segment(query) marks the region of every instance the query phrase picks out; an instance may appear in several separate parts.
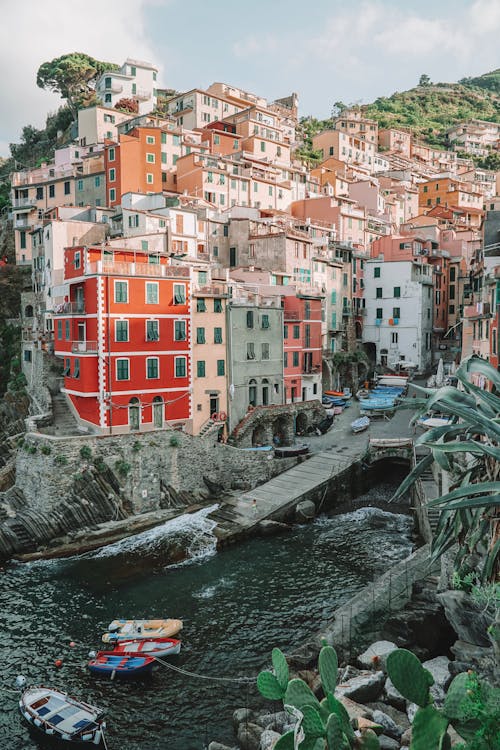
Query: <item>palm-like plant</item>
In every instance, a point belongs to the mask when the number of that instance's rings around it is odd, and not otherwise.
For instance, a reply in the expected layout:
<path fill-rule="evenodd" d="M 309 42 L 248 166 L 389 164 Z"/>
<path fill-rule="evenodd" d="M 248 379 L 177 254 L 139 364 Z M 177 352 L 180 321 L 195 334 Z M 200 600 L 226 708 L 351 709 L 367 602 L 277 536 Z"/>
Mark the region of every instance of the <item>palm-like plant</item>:
<path fill-rule="evenodd" d="M 496 580 L 499 572 L 500 540 L 500 398 L 496 393 L 500 392 L 500 374 L 486 360 L 473 356 L 465 360 L 455 372 L 462 388 L 442 387 L 437 390 L 415 387 L 426 394 L 425 398 L 408 400 L 405 405 L 414 408 L 417 404 L 422 409 L 413 417 L 412 423 L 427 412 L 436 411 L 451 417 L 451 424 L 430 429 L 415 442 L 429 448 L 429 453 L 419 462 L 397 490 L 395 497 L 400 497 L 434 461 L 451 476 L 451 491 L 428 503 L 428 507 L 437 506 L 441 512 L 432 547 L 435 559 L 458 543 L 458 550 L 455 562 L 457 568 L 461 568 L 471 556 L 478 554 L 484 561 L 480 575 L 483 582 Z M 492 383 L 495 393 L 482 389 L 470 381 L 471 374 L 480 374 Z"/>

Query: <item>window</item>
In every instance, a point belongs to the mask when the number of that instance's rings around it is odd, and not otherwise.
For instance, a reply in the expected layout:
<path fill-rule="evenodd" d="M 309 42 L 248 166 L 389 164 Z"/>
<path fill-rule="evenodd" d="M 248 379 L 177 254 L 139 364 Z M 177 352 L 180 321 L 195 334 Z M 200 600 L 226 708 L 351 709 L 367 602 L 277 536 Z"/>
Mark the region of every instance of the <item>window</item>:
<path fill-rule="evenodd" d="M 175 377 L 186 377 L 187 363 L 186 357 L 175 357 Z"/>
<path fill-rule="evenodd" d="M 120 381 L 129 380 L 129 360 L 127 359 L 118 358 L 116 361 L 116 379 Z"/>
<path fill-rule="evenodd" d="M 146 337 L 147 341 L 159 341 L 159 324 L 157 320 L 147 320 L 146 323 Z"/>
<path fill-rule="evenodd" d="M 381 320 L 382 320 L 383 316 L 383 308 L 376 308 L 376 319 Z"/>
<path fill-rule="evenodd" d="M 225 362 L 222 358 L 222 360 L 217 360 L 217 375 L 220 376 L 224 376 L 225 374 Z"/>
<path fill-rule="evenodd" d="M 381 268 L 379 267 L 374 267 L 374 278 L 380 278 L 381 274 Z"/>
<path fill-rule="evenodd" d="M 139 216 L 140 215 L 136 214 L 128 217 L 128 222 L 129 228 L 137 228 L 139 225 Z"/>
<path fill-rule="evenodd" d="M 174 341 L 186 341 L 186 321 L 182 320 L 175 320 L 174 323 Z"/>
<path fill-rule="evenodd" d="M 261 321 L 261 325 L 262 329 L 268 329 L 270 326 L 269 319 L 269 315 L 267 314 L 262 314 Z"/>
<path fill-rule="evenodd" d="M 124 281 L 114 281 L 114 299 L 115 303 L 128 303 L 128 282 Z"/>
<path fill-rule="evenodd" d="M 79 191 L 83 191 L 84 187 L 83 180 L 79 179 L 77 182 L 77 190 Z"/>
<path fill-rule="evenodd" d="M 249 310 L 246 314 L 246 322 L 247 328 L 252 329 L 254 326 L 254 316 L 253 311 Z"/>
<path fill-rule="evenodd" d="M 396 319 L 400 319 L 401 315 L 400 314 L 400 308 L 398 307 L 393 307 L 393 318 Z"/>
<path fill-rule="evenodd" d="M 70 374 L 71 364 L 71 360 L 68 358 L 67 358 L 64 360 L 65 364 L 63 372 L 64 377 L 65 376 L 69 376 Z"/>
<path fill-rule="evenodd" d="M 336 304 L 337 297 L 337 293 L 334 289 L 331 293 L 331 304 L 334 305 Z"/>
<path fill-rule="evenodd" d="M 197 377 L 205 377 L 206 373 L 205 361 L 197 361 Z"/>
<path fill-rule="evenodd" d="M 49 196 L 50 198 L 54 198 L 55 196 L 55 185 L 51 184 L 53 185 L 49 185 Z"/>
<path fill-rule="evenodd" d="M 156 357 L 151 357 L 146 359 L 146 375 L 147 379 L 159 379 L 159 359 Z"/>
<path fill-rule="evenodd" d="M 146 251 L 148 250 L 148 241 L 142 240 L 141 241 L 141 250 Z M 148 261 L 149 263 L 153 263 L 157 262 L 156 260 L 152 260 L 150 255 Z"/>
<path fill-rule="evenodd" d="M 181 284 L 174 284 L 174 288 L 173 293 L 174 304 L 185 304 L 186 302 L 185 285 Z"/>
<path fill-rule="evenodd" d="M 159 300 L 159 286 L 158 282 L 146 282 L 146 304 L 158 304 Z"/>
<path fill-rule="evenodd" d="M 155 137 L 150 135 L 146 136 L 146 143 L 150 145 L 151 145 L 155 144 Z"/>
<path fill-rule="evenodd" d="M 110 202 L 114 202 L 116 198 L 116 192 L 114 188 L 111 188 L 109 191 L 109 198 Z"/>
<path fill-rule="evenodd" d="M 286 369 L 288 366 L 288 352 L 284 352 L 284 368 Z"/>
<path fill-rule="evenodd" d="M 146 182 L 149 184 L 153 184 L 154 180 L 154 175 L 151 173 L 147 173 L 146 176 Z"/>
<path fill-rule="evenodd" d="M 295 339 L 299 339 L 300 337 L 300 326 L 298 325 L 294 325 L 293 328 L 293 338 Z"/>
<path fill-rule="evenodd" d="M 44 195 L 43 188 L 44 187 L 37 187 L 36 190 L 36 200 L 43 200 Z"/>
<path fill-rule="evenodd" d="M 283 335 L 284 339 L 287 339 L 288 337 L 288 325 L 284 325 L 283 331 Z"/>
<path fill-rule="evenodd" d="M 394 332 L 392 332 L 391 335 L 391 343 L 393 344 L 397 344 L 398 342 L 398 333 Z"/>
<path fill-rule="evenodd" d="M 260 144 L 260 148 L 261 152 L 265 152 L 266 150 L 266 145 L 265 141 L 261 141 Z"/>
<path fill-rule="evenodd" d="M 67 320 L 65 322 L 65 339 L 69 341 L 70 339 L 70 322 L 71 321 Z"/>
<path fill-rule="evenodd" d="M 214 312 L 217 313 L 222 313 L 223 310 L 222 305 L 222 299 L 216 298 L 214 300 Z"/>
<path fill-rule="evenodd" d="M 206 343 L 205 336 L 205 328 L 201 327 L 199 327 L 195 330 L 197 331 L 196 342 L 199 344 L 204 344 Z"/>
<path fill-rule="evenodd" d="M 197 312 L 205 312 L 206 310 L 206 303 L 204 298 L 198 298 L 197 301 Z"/>
<path fill-rule="evenodd" d="M 80 375 L 80 361 L 77 357 L 74 360 L 73 378 L 79 379 Z"/>
<path fill-rule="evenodd" d="M 127 342 L 129 339 L 129 324 L 128 320 L 116 320 L 115 323 L 115 341 L 120 342 Z"/>
<path fill-rule="evenodd" d="M 108 161 L 110 161 L 110 162 L 115 160 L 115 149 L 114 147 L 110 147 L 108 151 Z"/>
<path fill-rule="evenodd" d="M 74 257 L 74 267 L 76 270 L 80 269 L 81 265 L 81 255 L 80 251 L 76 251 Z"/>
<path fill-rule="evenodd" d="M 247 360 L 254 360 L 255 358 L 255 350 L 254 343 L 252 342 L 248 342 L 247 345 Z"/>
<path fill-rule="evenodd" d="M 62 320 L 58 320 L 57 323 L 57 338 L 60 340 L 62 340 Z"/>
<path fill-rule="evenodd" d="M 377 287 L 376 290 L 376 298 L 380 299 L 382 296 L 383 289 L 379 287 Z"/>
<path fill-rule="evenodd" d="M 293 353 L 293 367 L 298 367 L 299 365 L 299 352 L 295 351 Z"/>
<path fill-rule="evenodd" d="M 64 193 L 65 195 L 69 195 L 71 191 L 70 181 L 65 181 L 64 184 Z"/>
<path fill-rule="evenodd" d="M 343 285 L 344 287 L 348 286 L 348 275 L 347 273 L 343 273 Z"/>
<path fill-rule="evenodd" d="M 261 348 L 261 356 L 262 360 L 269 360 L 270 356 L 270 348 L 269 343 L 262 343 Z"/>
<path fill-rule="evenodd" d="M 215 327 L 214 330 L 214 343 L 217 344 L 221 344 L 223 343 L 222 332 L 222 328 L 220 327 Z"/>
<path fill-rule="evenodd" d="M 401 291 L 400 287 L 394 287 L 394 291 L 393 295 L 395 298 L 399 298 L 401 295 Z"/>
<path fill-rule="evenodd" d="M 147 163 L 155 163 L 155 154 L 153 153 L 147 153 L 146 155 L 146 159 Z"/>
<path fill-rule="evenodd" d="M 114 182 L 116 178 L 116 171 L 114 168 L 110 168 L 109 171 L 109 180 L 110 182 Z"/>

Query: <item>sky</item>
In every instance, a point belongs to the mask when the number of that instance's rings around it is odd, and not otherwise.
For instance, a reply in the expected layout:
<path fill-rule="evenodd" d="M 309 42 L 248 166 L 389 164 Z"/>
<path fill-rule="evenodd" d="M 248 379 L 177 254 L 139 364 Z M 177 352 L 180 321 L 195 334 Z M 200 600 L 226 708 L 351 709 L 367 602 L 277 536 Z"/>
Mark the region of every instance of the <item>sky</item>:
<path fill-rule="evenodd" d="M 24 0 L 22 18 L 16 2 L 2 0 L 0 34 L 0 156 L 9 156 L 9 143 L 19 141 L 23 125 L 43 126 L 48 112 L 53 112 L 63 103 L 59 95 L 36 88 L 36 73 L 41 63 L 76 50 L 121 65 L 127 57 L 151 61 L 159 68 L 159 85 L 181 91 L 223 81 L 273 100 L 297 91 L 300 114 L 326 118 L 334 102 L 363 103 L 413 87 L 424 72 L 434 81 L 456 81 L 463 77 L 477 75 L 500 67 L 497 39 L 500 33 L 500 0 L 275 0 L 251 0 L 245 3 L 229 0 L 94 0 L 77 3 L 71 0 Z"/>

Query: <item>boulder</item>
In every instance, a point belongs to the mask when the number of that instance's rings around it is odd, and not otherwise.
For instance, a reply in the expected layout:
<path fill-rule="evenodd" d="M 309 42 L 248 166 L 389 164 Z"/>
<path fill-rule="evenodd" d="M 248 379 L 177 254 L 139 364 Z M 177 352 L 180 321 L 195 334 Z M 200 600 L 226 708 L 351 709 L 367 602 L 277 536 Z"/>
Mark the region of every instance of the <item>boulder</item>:
<path fill-rule="evenodd" d="M 252 710 L 245 708 L 239 708 L 234 711 L 232 717 L 234 726 L 236 730 L 242 722 L 253 722 L 255 719 L 255 714 Z"/>
<path fill-rule="evenodd" d="M 360 718 L 366 718 L 371 719 L 373 714 L 371 710 L 366 706 L 360 704 L 344 696 L 340 695 L 335 695 L 339 701 L 343 705 L 347 712 L 350 720 L 357 720 Z"/>
<path fill-rule="evenodd" d="M 290 530 L 290 528 L 287 524 L 278 522 L 279 521 L 268 520 L 264 519 L 258 523 L 258 530 L 262 536 L 273 536 Z"/>
<path fill-rule="evenodd" d="M 272 750 L 281 736 L 280 734 L 274 731 L 270 730 L 264 730 L 261 736 L 260 741 L 260 750 Z"/>
<path fill-rule="evenodd" d="M 214 741 L 210 742 L 208 746 L 208 750 L 236 750 L 233 748 L 231 748 L 218 742 Z"/>
<path fill-rule="evenodd" d="M 362 703 L 377 700 L 383 690 L 385 681 L 385 674 L 381 671 L 376 672 L 363 672 L 337 686 L 335 693 L 337 697 L 341 695 L 351 699 Z"/>
<path fill-rule="evenodd" d="M 383 733 L 391 738 L 399 740 L 404 731 L 402 727 L 397 724 L 387 713 L 379 710 L 373 710 L 373 721 L 378 724 L 383 728 Z"/>
<path fill-rule="evenodd" d="M 390 679 L 391 678 L 387 678 L 385 685 L 385 690 L 386 702 L 393 706 L 399 710 L 406 711 L 406 700 L 399 692 L 395 687 Z"/>
<path fill-rule="evenodd" d="M 419 707 L 417 704 L 413 703 L 408 703 L 407 708 L 407 715 L 410 722 L 412 724 L 416 713 L 417 712 Z"/>
<path fill-rule="evenodd" d="M 405 731 L 402 736 L 400 742 L 401 740 L 402 745 L 405 745 L 409 747 L 411 743 L 411 736 L 412 732 L 411 727 Z"/>
<path fill-rule="evenodd" d="M 432 675 L 434 679 L 435 685 L 440 687 L 441 689 L 446 690 L 451 679 L 449 668 L 450 660 L 445 656 L 438 656 L 433 659 L 425 661 L 422 666 L 428 670 Z"/>
<path fill-rule="evenodd" d="M 242 750 L 260 750 L 260 742 L 264 729 L 256 724 L 251 722 L 247 722 L 239 724 L 237 734 L 238 742 Z"/>
<path fill-rule="evenodd" d="M 448 620 L 456 633 L 459 639 L 479 646 L 488 647 L 491 645 L 487 635 L 487 629 L 491 622 L 482 610 L 466 592 L 457 590 L 448 590 L 437 595 L 437 597 L 443 606 Z"/>
<path fill-rule="evenodd" d="M 379 744 L 380 750 L 399 750 L 401 744 L 396 740 L 386 735 L 383 734 L 379 736 Z"/>
<path fill-rule="evenodd" d="M 406 713 L 395 708 L 391 705 L 380 701 L 378 702 L 371 703 L 367 705 L 373 712 L 378 711 L 382 712 L 391 718 L 394 723 L 401 729 L 401 734 L 408 729 L 410 725 Z"/>
<path fill-rule="evenodd" d="M 315 518 L 316 514 L 316 507 L 313 501 L 307 500 L 303 500 L 296 505 L 295 512 L 295 517 L 298 522 L 310 521 Z"/>
<path fill-rule="evenodd" d="M 382 733 L 382 727 L 371 720 L 367 718 L 360 717 L 357 721 L 357 728 L 363 732 L 369 729 L 378 735 Z"/>
<path fill-rule="evenodd" d="M 386 660 L 388 655 L 398 647 L 392 641 L 378 641 L 369 646 L 369 648 L 360 655 L 358 657 L 357 661 L 363 669 L 386 669 Z"/>
<path fill-rule="evenodd" d="M 272 714 L 268 713 L 264 714 L 259 714 L 255 722 L 266 729 L 272 730 L 281 734 L 285 731 L 285 727 L 295 723 L 296 719 L 291 715 L 284 711 L 280 711 Z"/>

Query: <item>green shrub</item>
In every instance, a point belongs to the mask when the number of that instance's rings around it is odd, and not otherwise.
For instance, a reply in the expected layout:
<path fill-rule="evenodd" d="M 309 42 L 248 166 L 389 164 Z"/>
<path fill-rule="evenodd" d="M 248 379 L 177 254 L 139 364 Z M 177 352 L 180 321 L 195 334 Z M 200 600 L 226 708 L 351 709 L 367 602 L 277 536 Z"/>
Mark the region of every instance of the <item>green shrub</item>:
<path fill-rule="evenodd" d="M 169 444 L 172 447 L 178 447 L 180 443 L 179 439 L 177 435 L 173 435 L 170 437 Z"/>
<path fill-rule="evenodd" d="M 41 453 L 45 455 L 50 455 L 52 451 L 50 445 L 45 444 L 41 446 Z"/>
<path fill-rule="evenodd" d="M 92 457 L 92 452 L 91 448 L 87 445 L 85 445 L 80 448 L 80 456 L 84 459 L 89 461 Z"/>
<path fill-rule="evenodd" d="M 137 452 L 136 453 L 140 451 L 142 447 L 141 443 L 139 441 L 135 441 L 132 447 L 133 452 Z"/>
<path fill-rule="evenodd" d="M 119 475 L 123 477 L 126 477 L 130 471 L 131 467 L 130 464 L 123 460 L 119 460 L 115 462 L 115 468 Z"/>
<path fill-rule="evenodd" d="M 62 466 L 63 465 L 67 465 L 68 461 L 67 457 L 65 455 L 61 454 L 57 454 L 54 458 L 54 463 L 55 463 Z"/>

